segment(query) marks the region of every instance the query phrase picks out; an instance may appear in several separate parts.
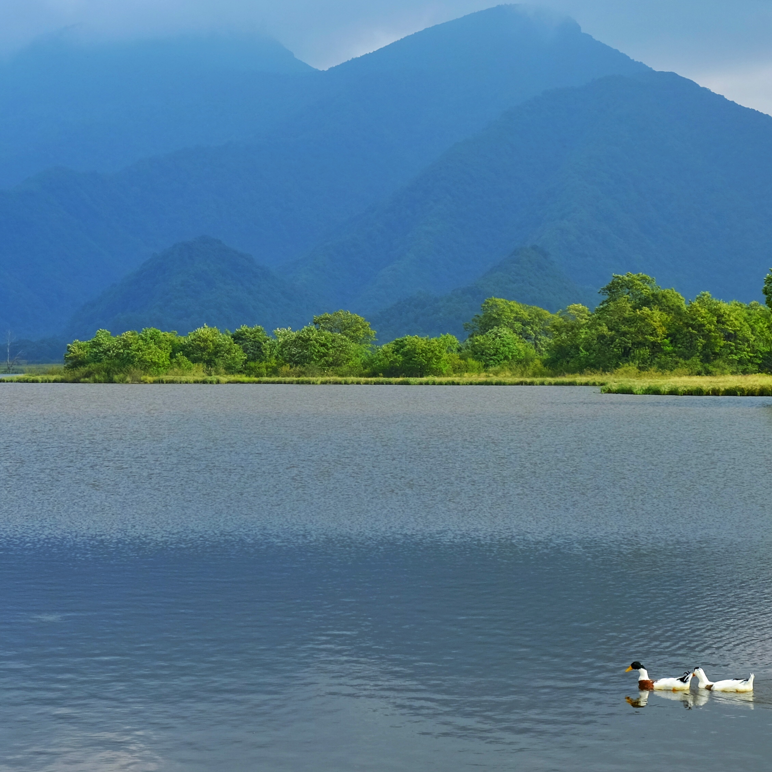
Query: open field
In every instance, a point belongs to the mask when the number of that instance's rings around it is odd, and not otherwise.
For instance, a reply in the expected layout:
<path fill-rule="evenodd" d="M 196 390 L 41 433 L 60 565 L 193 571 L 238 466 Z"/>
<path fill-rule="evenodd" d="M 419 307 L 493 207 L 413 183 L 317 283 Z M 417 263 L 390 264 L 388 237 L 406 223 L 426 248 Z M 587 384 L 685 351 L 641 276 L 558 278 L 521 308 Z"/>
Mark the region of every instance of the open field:
<path fill-rule="evenodd" d="M 503 386 L 598 386 L 603 393 L 650 395 L 736 396 L 772 396 L 772 374 L 704 376 L 638 372 L 626 369 L 617 373 L 576 375 L 545 377 L 524 377 L 500 374 L 461 375 L 445 377 L 439 376 L 420 378 L 378 378 L 323 376 L 313 377 L 277 377 L 251 378 L 240 375 L 144 376 L 137 379 L 126 378 L 125 382 L 148 384 L 287 384 L 310 385 L 418 385 L 453 386 L 476 385 Z M 45 374 L 29 373 L 10 378 L 0 379 L 0 383 L 47 383 L 68 382 L 67 376 L 59 373 Z"/>

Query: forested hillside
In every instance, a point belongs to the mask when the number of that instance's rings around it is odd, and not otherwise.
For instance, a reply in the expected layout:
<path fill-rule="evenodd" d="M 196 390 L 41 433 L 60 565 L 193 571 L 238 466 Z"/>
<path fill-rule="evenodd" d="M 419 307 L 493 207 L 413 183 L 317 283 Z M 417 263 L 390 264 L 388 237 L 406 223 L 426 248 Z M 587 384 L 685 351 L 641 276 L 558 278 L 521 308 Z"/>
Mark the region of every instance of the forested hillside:
<path fill-rule="evenodd" d="M 324 237 L 398 189 L 459 140 L 477 132 L 504 110 L 551 87 L 581 84 L 604 74 L 640 72 L 644 66 L 583 34 L 573 22 L 555 23 L 504 5 L 436 27 L 323 73 L 324 95 L 254 142 L 188 150 L 141 162 L 115 174 L 78 174 L 62 170 L 45 172 L 0 196 L 0 326 L 28 336 L 57 332 L 75 309 L 156 252 L 205 232 L 251 255 L 272 268 L 302 256 Z M 497 260 L 517 244 L 517 240 L 498 253 Z"/>
<path fill-rule="evenodd" d="M 313 307 L 309 298 L 246 255 L 230 248 L 217 239 L 200 237 L 192 241 L 178 244 L 146 261 L 136 270 L 77 311 L 68 324 L 67 336 L 88 339 L 100 328 L 119 334 L 129 330 L 152 327 L 186 333 L 205 325 L 233 329 L 242 325 L 262 324 L 270 328 L 301 325 L 309 316 Z"/>
<path fill-rule="evenodd" d="M 607 77 L 580 88 L 554 90 L 512 110 L 476 136 L 453 147 L 414 181 L 320 246 L 294 268 L 293 277 L 323 293 L 329 303 L 369 314 L 419 291 L 440 294 L 471 282 L 517 244 L 536 244 L 547 250 L 561 269 L 579 284 L 599 287 L 611 272 L 649 271 L 691 297 L 704 288 L 724 298 L 759 299 L 759 278 L 769 266 L 772 240 L 772 117 L 739 106 L 674 74 L 650 72 L 631 77 Z"/>
<path fill-rule="evenodd" d="M 545 251 L 537 247 L 519 248 L 470 285 L 456 289 L 443 296 L 434 296 L 427 293 L 412 295 L 373 315 L 372 319 L 380 341 L 385 342 L 404 335 L 436 336 L 449 333 L 461 339 L 466 337 L 465 325 L 472 317 L 486 298 L 495 297 L 541 307 L 553 313 L 577 302 L 594 308 L 599 299 L 596 291 L 577 285 L 558 268 Z"/>

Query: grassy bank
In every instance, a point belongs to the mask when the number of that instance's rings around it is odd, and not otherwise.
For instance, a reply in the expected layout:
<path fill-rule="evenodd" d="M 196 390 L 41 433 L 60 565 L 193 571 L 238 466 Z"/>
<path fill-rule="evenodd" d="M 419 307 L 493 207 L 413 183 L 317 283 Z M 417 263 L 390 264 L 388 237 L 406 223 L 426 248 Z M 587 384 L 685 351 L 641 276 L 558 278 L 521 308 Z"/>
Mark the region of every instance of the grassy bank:
<path fill-rule="evenodd" d="M 707 396 L 772 396 L 772 375 L 766 375 L 682 376 L 669 374 L 653 375 L 642 373 L 636 377 L 624 376 L 620 377 L 611 375 L 601 388 L 602 393 L 648 395 Z"/>
<path fill-rule="evenodd" d="M 446 386 L 481 385 L 492 386 L 598 386 L 603 393 L 644 395 L 713 396 L 772 396 L 772 375 L 693 376 L 664 373 L 638 372 L 626 368 L 615 373 L 540 377 L 524 377 L 502 374 L 480 374 L 445 377 L 405 378 L 379 378 L 326 376 L 312 377 L 276 377 L 252 378 L 241 375 L 147 376 L 125 382 L 147 384 L 284 384 L 307 385 L 413 385 Z M 63 372 L 30 373 L 7 379 L 1 379 L 0 383 L 54 383 L 71 382 Z"/>
<path fill-rule="evenodd" d="M 586 376 L 568 376 L 529 378 L 514 376 L 487 374 L 475 374 L 444 377 L 409 378 L 320 376 L 308 377 L 264 377 L 256 378 L 240 375 L 142 376 L 136 379 L 126 379 L 123 383 L 152 384 L 283 384 L 306 385 L 421 385 L 444 386 L 481 385 L 508 386 L 513 385 L 529 385 L 602 386 L 607 382 L 604 378 L 596 375 Z M 5 382 L 28 383 L 70 383 L 75 382 L 64 374 L 36 374 L 28 373 L 3 380 Z"/>

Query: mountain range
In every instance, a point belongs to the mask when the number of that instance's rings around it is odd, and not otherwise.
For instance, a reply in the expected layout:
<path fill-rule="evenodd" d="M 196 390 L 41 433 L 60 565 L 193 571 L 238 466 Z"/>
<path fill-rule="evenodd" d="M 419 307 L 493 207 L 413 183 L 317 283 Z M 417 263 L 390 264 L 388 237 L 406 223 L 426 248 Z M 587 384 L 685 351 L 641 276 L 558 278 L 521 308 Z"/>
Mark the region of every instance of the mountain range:
<path fill-rule="evenodd" d="M 26 337 L 92 333 L 95 324 L 140 324 L 164 307 L 163 292 L 172 285 L 179 325 L 197 326 L 216 316 L 211 284 L 227 295 L 236 263 L 248 255 L 254 304 L 232 304 L 281 326 L 341 306 L 379 320 L 384 331 L 435 330 L 431 314 L 458 330 L 460 308 L 482 291 L 527 302 L 528 270 L 550 274 L 540 304 L 588 301 L 613 272 L 644 271 L 690 295 L 705 289 L 727 298 L 756 299 L 770 259 L 772 187 L 772 118 L 736 105 L 672 73 L 658 73 L 584 34 L 573 21 L 534 13 L 515 6 L 498 6 L 409 36 L 384 48 L 321 73 L 301 63 L 275 41 L 207 38 L 129 44 L 109 49 L 80 46 L 68 39 L 42 42 L 0 68 L 0 181 L 33 175 L 0 193 L 0 326 Z M 196 244 L 197 260 L 181 263 L 179 243 Z M 32 87 L 44 95 L 60 89 L 62 99 L 34 98 Z M 551 257 L 514 251 L 531 244 Z M 196 282 L 191 272 L 200 268 L 207 281 Z M 223 265 L 223 283 L 214 281 L 218 265 Z M 189 278 L 175 285 L 169 277 L 183 274 Z M 81 81 L 66 74 L 92 72 Z"/>
<path fill-rule="evenodd" d="M 641 72 L 645 67 L 584 34 L 575 23 L 536 16 L 505 5 L 429 29 L 321 74 L 325 83 L 322 96 L 252 142 L 183 149 L 169 155 L 147 159 L 114 173 L 77 173 L 61 169 L 43 172 L 0 195 L 0 315 L 0 323 L 31 336 L 54 333 L 76 309 L 151 256 L 174 243 L 208 233 L 272 268 L 301 258 L 323 238 L 399 189 L 455 143 L 479 131 L 505 109 L 553 87 L 583 84 L 603 74 Z"/>
<path fill-rule="evenodd" d="M 518 244 L 536 244 L 546 249 L 562 270 L 578 284 L 600 287 L 615 273 L 644 271 L 692 296 L 704 290 L 745 301 L 759 296 L 772 251 L 772 117 L 739 106 L 672 73 L 647 72 L 626 77 L 610 76 L 578 88 L 553 90 L 509 111 L 477 135 L 453 147 L 406 186 L 318 246 L 293 267 L 290 275 L 302 286 L 312 286 L 330 305 L 342 304 L 368 314 L 420 290 L 443 293 L 474 280 Z"/>

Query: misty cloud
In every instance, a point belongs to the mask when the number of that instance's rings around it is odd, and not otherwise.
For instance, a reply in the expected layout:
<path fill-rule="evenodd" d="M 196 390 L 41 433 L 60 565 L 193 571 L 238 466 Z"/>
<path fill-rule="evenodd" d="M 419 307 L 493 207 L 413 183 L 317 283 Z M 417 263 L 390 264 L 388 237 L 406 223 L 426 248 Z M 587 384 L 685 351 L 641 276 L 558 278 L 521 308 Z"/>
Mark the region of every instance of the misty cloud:
<path fill-rule="evenodd" d="M 323 68 L 376 49 L 419 29 L 494 5 L 496 0 L 281 0 L 64 0 L 4 0 L 0 5 L 0 51 L 9 53 L 36 38 L 76 24 L 83 38 L 105 40 L 141 36 L 153 36 L 196 31 L 251 31 L 272 34 L 304 61 Z M 718 89 L 747 105 L 770 109 L 769 90 L 761 74 L 772 68 L 772 4 L 767 0 L 605 0 L 538 0 L 534 5 L 549 7 L 572 16 L 593 36 L 658 69 L 673 70 Z"/>

